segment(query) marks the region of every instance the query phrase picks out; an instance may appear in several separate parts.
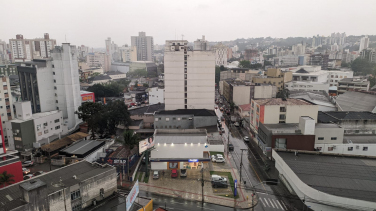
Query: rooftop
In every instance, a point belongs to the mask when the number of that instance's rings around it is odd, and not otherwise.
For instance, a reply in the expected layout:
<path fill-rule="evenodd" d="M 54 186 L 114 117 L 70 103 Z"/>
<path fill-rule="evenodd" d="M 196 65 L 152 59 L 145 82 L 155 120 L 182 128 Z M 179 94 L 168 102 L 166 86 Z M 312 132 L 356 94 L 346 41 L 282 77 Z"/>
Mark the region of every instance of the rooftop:
<path fill-rule="evenodd" d="M 98 148 L 99 146 L 104 145 L 105 141 L 91 140 L 82 140 L 60 151 L 67 154 L 76 155 L 83 155 L 94 149 Z"/>
<path fill-rule="evenodd" d="M 66 146 L 71 144 L 75 142 L 88 136 L 90 135 L 82 132 L 77 132 L 75 133 L 70 135 L 63 138 L 42 146 L 41 145 L 41 150 L 49 152 L 52 152 Z"/>
<path fill-rule="evenodd" d="M 297 134 L 298 129 L 300 131 L 299 124 L 295 123 L 279 123 L 277 124 L 263 124 L 265 127 L 267 129 L 273 133 L 274 134 Z M 301 132 L 298 133 L 299 135 Z"/>
<path fill-rule="evenodd" d="M 330 123 L 332 122 L 337 123 L 343 120 L 376 120 L 376 114 L 369 112 L 349 111 L 319 111 L 318 114 L 318 122 L 321 123 Z"/>
<path fill-rule="evenodd" d="M 336 97 L 336 101 L 341 109 L 341 110 L 346 111 L 368 111 L 370 112 L 375 111 L 376 105 L 376 94 L 358 92 L 348 91 Z"/>
<path fill-rule="evenodd" d="M 276 151 L 278 154 L 302 181 L 310 187 L 322 192 L 341 197 L 351 198 L 361 200 L 376 202 L 376 182 L 375 178 L 376 166 L 376 159 L 330 155 L 308 154 L 300 153 L 295 157 L 294 152 Z"/>
<path fill-rule="evenodd" d="M 369 80 L 368 82 L 367 79 L 363 79 L 351 78 L 345 78 L 337 82 L 340 83 L 351 83 L 362 84 L 366 85 L 369 84 Z"/>
<path fill-rule="evenodd" d="M 270 99 L 262 99 L 254 100 L 257 104 L 262 105 L 314 105 L 314 104 L 304 100 L 300 99 L 288 98 L 285 100 L 284 100 L 281 98 L 272 98 Z"/>
<path fill-rule="evenodd" d="M 47 187 L 47 195 L 60 190 L 65 186 L 71 186 L 79 183 L 102 173 L 111 171 L 115 171 L 114 167 L 104 165 L 105 167 L 97 164 L 93 164 L 86 161 L 82 161 L 45 173 L 28 180 L 13 184 L 4 188 L 0 189 L 0 198 L 1 208 L 5 210 L 11 210 L 20 206 L 26 203 L 22 200 L 22 194 L 20 186 L 29 189 L 33 187 L 35 183 L 35 186 L 46 185 Z M 72 178 L 75 174 L 76 179 Z M 34 183 L 32 182 L 37 181 Z"/>
<path fill-rule="evenodd" d="M 315 128 L 341 128 L 339 125 L 331 123 L 317 123 L 315 126 Z"/>
<path fill-rule="evenodd" d="M 186 115 L 203 116 L 216 116 L 215 112 L 213 110 L 203 109 L 178 109 L 176 110 L 165 110 L 156 112 L 156 114 L 161 115 Z"/>
<path fill-rule="evenodd" d="M 345 134 L 343 141 L 344 144 L 350 143 L 361 144 L 361 143 L 365 144 L 369 143 L 376 144 L 376 135 L 356 135 L 354 136 L 350 135 L 346 136 Z"/>
<path fill-rule="evenodd" d="M 244 112 L 245 111 L 250 111 L 251 105 L 252 104 L 244 104 L 242 105 L 237 106 L 242 109 L 241 110 Z"/>
<path fill-rule="evenodd" d="M 109 76 L 107 75 L 99 75 L 97 76 L 96 76 L 92 79 L 93 81 L 102 80 L 110 80 L 113 79 Z"/>
<path fill-rule="evenodd" d="M 129 109 L 129 112 L 131 116 L 136 115 L 153 114 L 154 114 L 154 112 L 160 111 L 165 109 L 165 104 L 156 104 L 152 105 L 149 105 L 147 106 L 134 109 Z"/>
<path fill-rule="evenodd" d="M 330 102 L 328 94 L 324 91 L 311 91 L 295 90 L 291 90 L 289 96 L 291 98 L 302 98 L 306 100 L 316 104 L 315 102 L 319 101 L 322 102 L 329 104 L 332 104 L 333 107 L 334 105 Z"/>
<path fill-rule="evenodd" d="M 163 144 L 161 143 L 172 144 L 170 143 L 179 144 L 183 144 L 187 143 L 187 144 L 191 143 L 196 144 L 200 143 L 203 144 L 207 142 L 207 134 L 205 129 L 159 129 L 155 130 L 154 142 Z"/>
<path fill-rule="evenodd" d="M 125 74 L 125 73 L 118 71 L 110 71 L 105 73 L 108 75 L 121 75 Z"/>

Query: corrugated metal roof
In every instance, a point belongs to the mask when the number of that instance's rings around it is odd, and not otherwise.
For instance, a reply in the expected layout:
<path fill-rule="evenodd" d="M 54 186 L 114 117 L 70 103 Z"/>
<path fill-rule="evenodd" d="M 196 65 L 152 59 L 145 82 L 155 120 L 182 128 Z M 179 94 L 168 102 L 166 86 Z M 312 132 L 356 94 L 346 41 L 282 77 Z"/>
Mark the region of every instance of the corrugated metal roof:
<path fill-rule="evenodd" d="M 376 95 L 374 94 L 370 94 L 358 92 L 347 91 L 337 97 L 336 101 L 339 105 L 342 111 L 368 111 L 370 112 L 374 110 L 376 106 Z"/>

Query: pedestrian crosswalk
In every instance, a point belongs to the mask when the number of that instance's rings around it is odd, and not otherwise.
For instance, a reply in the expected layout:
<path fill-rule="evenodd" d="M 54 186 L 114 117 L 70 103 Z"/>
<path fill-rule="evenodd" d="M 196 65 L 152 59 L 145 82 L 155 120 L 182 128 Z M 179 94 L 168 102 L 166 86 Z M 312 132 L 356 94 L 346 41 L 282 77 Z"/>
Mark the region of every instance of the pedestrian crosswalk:
<path fill-rule="evenodd" d="M 259 200 L 265 208 L 266 207 L 272 208 L 276 209 L 285 210 L 287 211 L 288 210 L 286 206 L 283 202 L 283 201 L 275 199 L 270 198 L 260 197 Z"/>

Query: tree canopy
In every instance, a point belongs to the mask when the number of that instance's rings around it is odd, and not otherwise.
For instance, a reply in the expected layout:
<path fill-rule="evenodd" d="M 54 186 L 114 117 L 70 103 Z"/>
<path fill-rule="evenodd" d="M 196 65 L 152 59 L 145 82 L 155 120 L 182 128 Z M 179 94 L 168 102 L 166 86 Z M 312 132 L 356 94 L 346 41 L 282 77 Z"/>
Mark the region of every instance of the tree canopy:
<path fill-rule="evenodd" d="M 94 92 L 96 98 L 107 97 L 117 97 L 122 94 L 125 88 L 129 86 L 130 81 L 126 79 L 121 79 L 123 80 L 113 81 L 112 81 L 106 84 L 95 84 L 87 89 L 87 91 Z"/>
<path fill-rule="evenodd" d="M 107 137 L 116 134 L 116 127 L 121 124 L 127 127 L 131 121 L 127 106 L 125 105 L 123 101 L 118 100 L 114 101 L 108 103 L 107 105 L 103 105 L 99 103 L 89 102 L 83 103 L 78 109 L 77 113 L 79 118 L 86 122 L 91 133 L 91 137 L 94 138 L 97 133 L 101 137 Z"/>
<path fill-rule="evenodd" d="M 125 130 L 122 135 L 122 139 L 118 139 L 115 141 L 121 144 L 125 147 L 133 150 L 134 146 L 137 146 L 139 141 L 139 136 L 136 134 L 135 134 L 133 130 Z"/>
<path fill-rule="evenodd" d="M 246 60 L 242 60 L 239 62 L 239 66 L 238 67 L 242 68 L 257 69 L 262 67 L 262 64 L 258 63 L 254 64 L 251 64 L 250 61 Z"/>
<path fill-rule="evenodd" d="M 13 180 L 14 176 L 14 175 L 6 173 L 8 172 L 6 171 L 4 171 L 4 172 L 0 174 L 0 187 L 4 187 L 11 184 L 15 182 L 14 178 Z"/>
<path fill-rule="evenodd" d="M 375 71 L 376 65 L 375 63 L 371 63 L 369 60 L 358 57 L 358 58 L 354 60 L 351 64 L 351 68 L 354 72 L 355 75 L 362 75 L 371 74 Z"/>
<path fill-rule="evenodd" d="M 147 77 L 148 73 L 146 70 L 147 69 L 137 69 L 135 70 L 127 73 L 127 77 L 135 78 L 142 77 Z"/>

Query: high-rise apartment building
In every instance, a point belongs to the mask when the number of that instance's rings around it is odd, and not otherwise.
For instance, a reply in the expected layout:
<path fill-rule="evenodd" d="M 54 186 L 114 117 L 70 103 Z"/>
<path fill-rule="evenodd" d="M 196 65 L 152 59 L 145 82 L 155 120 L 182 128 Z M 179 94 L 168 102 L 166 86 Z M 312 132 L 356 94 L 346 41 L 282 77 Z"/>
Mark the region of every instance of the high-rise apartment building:
<path fill-rule="evenodd" d="M 209 41 L 205 40 L 205 36 L 203 34 L 202 39 L 196 39 L 198 40 L 194 41 L 194 45 L 193 50 L 196 51 L 202 50 L 203 51 L 209 50 L 209 47 L 208 42 Z"/>
<path fill-rule="evenodd" d="M 86 57 L 86 62 L 89 67 L 99 67 L 103 68 L 105 65 L 105 61 L 107 54 L 105 53 L 100 52 L 97 52 L 93 53 L 88 53 Z"/>
<path fill-rule="evenodd" d="M 186 109 L 208 109 L 212 110 L 214 108 L 215 92 L 215 55 L 213 51 L 206 51 L 200 50 L 196 51 L 191 49 L 187 46 L 188 41 L 184 40 L 168 40 L 165 45 L 164 68 L 165 96 L 165 110 Z"/>
<path fill-rule="evenodd" d="M 9 55 L 11 55 L 9 49 L 8 51 L 8 46 L 6 42 L 1 40 L 0 41 L 0 65 L 4 64 L 8 64 L 10 61 L 11 56 Z"/>
<path fill-rule="evenodd" d="M 359 54 L 362 50 L 363 52 L 363 49 L 367 49 L 369 46 L 369 40 L 368 36 L 364 36 L 366 37 L 362 37 L 360 41 Z"/>
<path fill-rule="evenodd" d="M 75 113 L 81 104 L 81 100 L 78 69 L 77 54 L 76 47 L 72 46 L 68 43 L 63 43 L 62 46 L 56 46 L 51 52 L 52 58 L 46 59 L 34 60 L 30 62 L 26 62 L 17 67 L 19 76 L 22 101 L 31 101 L 32 111 L 34 113 L 47 112 L 47 111 L 60 110 L 63 112 L 64 124 L 68 125 L 68 129 L 74 128 L 81 121 Z"/>
<path fill-rule="evenodd" d="M 223 43 L 219 43 L 213 47 L 213 49 L 215 52 L 215 63 L 217 66 L 226 65 L 227 65 L 227 60 L 228 48 L 227 46 L 222 44 Z"/>
<path fill-rule="evenodd" d="M 10 47 L 12 54 L 12 62 L 19 62 L 30 61 L 34 59 L 48 58 L 51 57 L 50 50 L 52 50 L 56 44 L 56 40 L 54 39 L 50 39 L 48 33 L 44 33 L 44 38 L 26 39 L 23 38 L 23 35 L 20 34 L 16 35 L 16 39 L 10 39 L 9 42 Z"/>
<path fill-rule="evenodd" d="M 139 35 L 137 36 L 131 36 L 131 47 L 136 46 L 137 50 L 137 61 L 153 61 L 154 55 L 154 46 L 153 37 L 151 36 L 146 36 L 146 33 L 144 32 L 139 32 Z"/>
<path fill-rule="evenodd" d="M 137 47 L 135 46 L 131 46 L 125 45 L 119 48 L 119 49 L 121 57 L 121 61 L 124 62 L 128 62 L 137 61 Z"/>

